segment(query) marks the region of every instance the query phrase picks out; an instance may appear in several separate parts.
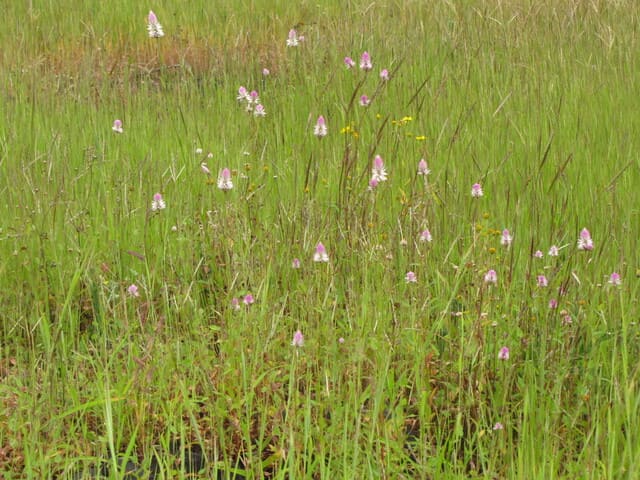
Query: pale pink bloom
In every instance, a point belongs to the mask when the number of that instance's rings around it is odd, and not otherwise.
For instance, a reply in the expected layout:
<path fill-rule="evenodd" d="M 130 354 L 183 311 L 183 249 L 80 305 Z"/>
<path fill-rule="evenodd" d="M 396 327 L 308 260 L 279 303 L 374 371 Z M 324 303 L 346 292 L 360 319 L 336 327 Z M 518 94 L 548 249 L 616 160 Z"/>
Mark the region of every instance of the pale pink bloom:
<path fill-rule="evenodd" d="M 382 157 L 380 155 L 376 155 L 374 159 L 372 170 L 372 178 L 380 182 L 387 180 L 387 174 Z"/>
<path fill-rule="evenodd" d="M 556 245 L 552 245 L 549 250 L 548 253 L 549 256 L 556 257 L 559 255 L 559 249 Z"/>
<path fill-rule="evenodd" d="M 219 189 L 224 190 L 231 190 L 233 187 L 233 183 L 231 177 L 231 171 L 227 168 L 225 168 L 220 171 L 218 178 L 217 185 Z"/>
<path fill-rule="evenodd" d="M 420 175 L 427 175 L 431 172 L 428 167 L 426 160 L 423 158 L 419 161 L 418 165 L 417 174 Z"/>
<path fill-rule="evenodd" d="M 166 208 L 166 204 L 161 194 L 159 193 L 155 193 L 157 194 L 154 194 L 151 206 L 151 210 L 155 212 L 155 211 L 162 210 Z"/>
<path fill-rule="evenodd" d="M 263 68 L 262 71 L 263 76 L 269 76 L 270 74 L 270 70 L 266 68 Z"/>
<path fill-rule="evenodd" d="M 120 119 L 116 119 L 113 123 L 112 130 L 117 133 L 123 133 L 123 125 L 121 120 Z"/>
<path fill-rule="evenodd" d="M 538 250 L 532 255 L 536 258 L 543 258 L 543 252 L 540 250 Z"/>
<path fill-rule="evenodd" d="M 254 297 L 250 294 L 248 294 L 243 297 L 243 303 L 248 306 L 249 305 L 253 304 L 255 302 Z"/>
<path fill-rule="evenodd" d="M 163 28 L 162 27 L 153 11 L 149 11 L 148 18 L 148 23 L 147 27 L 148 33 L 150 38 L 160 38 L 164 36 Z"/>
<path fill-rule="evenodd" d="M 504 229 L 502 233 L 501 241 L 501 245 L 508 247 L 511 245 L 512 241 L 512 237 L 508 229 Z"/>
<path fill-rule="evenodd" d="M 257 117 L 262 117 L 266 116 L 266 112 L 263 105 L 262 104 L 258 104 L 255 108 L 253 114 Z"/>
<path fill-rule="evenodd" d="M 558 305 L 558 303 L 556 299 L 553 298 L 549 300 L 548 305 L 550 309 L 556 309 Z"/>
<path fill-rule="evenodd" d="M 493 429 L 494 431 L 503 430 L 504 428 L 503 424 L 499 422 L 497 422 L 493 427 Z"/>
<path fill-rule="evenodd" d="M 297 32 L 295 29 L 291 29 L 288 34 L 288 37 L 286 41 L 286 45 L 289 47 L 295 47 L 299 45 L 299 42 L 303 40 L 303 36 L 302 38 L 298 36 Z"/>
<path fill-rule="evenodd" d="M 371 59 L 369 54 L 366 50 L 361 56 L 360 63 L 360 68 L 363 70 L 368 71 L 372 69 L 373 68 Z"/>
<path fill-rule="evenodd" d="M 417 278 L 416 274 L 412 271 L 410 271 L 406 273 L 405 278 L 405 282 L 408 283 L 417 283 Z"/>
<path fill-rule="evenodd" d="M 545 275 L 538 275 L 537 278 L 537 286 L 540 287 L 547 287 L 548 285 L 548 280 Z"/>
<path fill-rule="evenodd" d="M 484 282 L 490 284 L 497 284 L 497 274 L 495 270 L 491 269 L 485 274 L 484 278 Z"/>
<path fill-rule="evenodd" d="M 299 330 L 298 330 L 294 333 L 291 345 L 295 347 L 302 347 L 304 344 L 304 337 L 301 331 Z"/>
<path fill-rule="evenodd" d="M 347 56 L 347 57 L 344 58 L 345 67 L 346 65 L 347 69 L 349 69 L 353 68 L 356 65 L 353 59 L 352 58 Z"/>
<path fill-rule="evenodd" d="M 421 233 L 419 238 L 421 242 L 431 242 L 432 240 L 432 236 L 429 230 L 430 229 L 426 229 L 422 232 Z"/>
<path fill-rule="evenodd" d="M 476 183 L 472 185 L 471 195 L 475 198 L 478 198 L 483 196 L 483 191 L 482 187 L 480 183 Z"/>
<path fill-rule="evenodd" d="M 593 250 L 594 246 L 589 230 L 584 227 L 580 233 L 579 239 L 577 243 L 577 249 L 582 250 L 588 251 Z"/>
<path fill-rule="evenodd" d="M 324 245 L 320 242 L 319 241 L 314 252 L 313 261 L 316 262 L 325 262 L 325 263 L 329 261 L 329 258 Z"/>
<path fill-rule="evenodd" d="M 256 90 L 252 90 L 248 95 L 248 102 L 252 104 L 256 104 L 256 105 L 260 103 L 259 95 L 257 91 Z"/>
<path fill-rule="evenodd" d="M 622 283 L 620 274 L 616 272 L 612 272 L 614 273 L 611 273 L 608 283 L 615 286 L 619 286 Z"/>
<path fill-rule="evenodd" d="M 321 115 L 317 118 L 317 122 L 314 128 L 314 135 L 318 137 L 318 138 L 322 138 L 326 136 L 328 132 L 327 129 L 326 122 L 323 116 Z"/>
<path fill-rule="evenodd" d="M 360 98 L 359 102 L 360 106 L 366 107 L 370 105 L 370 100 L 367 95 L 362 95 Z"/>
<path fill-rule="evenodd" d="M 242 102 L 247 101 L 247 102 L 251 101 L 251 98 L 248 91 L 244 86 L 240 86 L 238 90 L 237 99 L 238 101 Z"/>
<path fill-rule="evenodd" d="M 298 269 L 301 267 L 301 263 L 299 259 L 298 258 L 294 258 L 292 261 L 292 268 L 297 269 Z"/>
<path fill-rule="evenodd" d="M 240 302 L 238 298 L 234 297 L 231 301 L 231 308 L 234 310 L 239 310 L 240 308 Z"/>
<path fill-rule="evenodd" d="M 565 313 L 562 319 L 562 323 L 565 325 L 569 325 L 572 324 L 572 318 L 570 314 L 566 313 Z"/>
<path fill-rule="evenodd" d="M 206 162 L 202 162 L 200 166 L 201 166 L 201 169 L 204 174 L 209 175 L 211 174 L 210 170 Z"/>
<path fill-rule="evenodd" d="M 510 355 L 510 351 L 508 347 L 507 346 L 503 346 L 500 350 L 498 354 L 498 358 L 501 360 L 508 360 Z"/>
<path fill-rule="evenodd" d="M 369 180 L 368 189 L 370 191 L 374 191 L 377 187 L 379 183 L 379 180 L 376 178 L 374 177 Z"/>
<path fill-rule="evenodd" d="M 389 79 L 389 72 L 387 69 L 383 69 L 380 73 L 380 79 L 384 81 L 388 81 Z"/>
<path fill-rule="evenodd" d="M 343 337 L 340 337 L 338 340 L 339 343 L 342 344 L 346 341 L 345 340 Z"/>
<path fill-rule="evenodd" d="M 128 294 L 134 297 L 138 297 L 140 296 L 138 287 L 134 284 L 131 284 L 127 289 Z"/>

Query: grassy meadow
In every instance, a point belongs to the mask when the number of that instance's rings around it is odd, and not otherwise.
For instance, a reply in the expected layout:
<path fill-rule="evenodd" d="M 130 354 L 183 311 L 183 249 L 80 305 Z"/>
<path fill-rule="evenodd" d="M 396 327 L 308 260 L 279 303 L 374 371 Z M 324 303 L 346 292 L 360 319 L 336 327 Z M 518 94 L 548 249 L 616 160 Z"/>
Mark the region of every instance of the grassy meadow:
<path fill-rule="evenodd" d="M 640 479 L 640 257 L 640 5 L 630 0 L 420 0 L 296 2 L 258 0 L 139 3 L 126 0 L 5 1 L 0 58 L 0 479 L 80 478 L 227 479 Z M 150 39 L 147 28 L 151 8 L 165 35 Z"/>

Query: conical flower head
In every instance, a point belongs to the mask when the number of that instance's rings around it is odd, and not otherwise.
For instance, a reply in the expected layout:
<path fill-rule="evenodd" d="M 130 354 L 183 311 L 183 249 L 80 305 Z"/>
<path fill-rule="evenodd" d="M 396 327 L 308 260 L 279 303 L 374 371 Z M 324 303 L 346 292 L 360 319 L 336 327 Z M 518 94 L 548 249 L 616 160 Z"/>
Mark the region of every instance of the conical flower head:
<path fill-rule="evenodd" d="M 314 252 L 313 261 L 316 262 L 323 262 L 325 263 L 329 261 L 329 258 L 324 245 L 320 242 L 319 241 Z"/>
<path fill-rule="evenodd" d="M 314 135 L 319 138 L 324 138 L 327 134 L 327 129 L 326 122 L 323 116 L 321 115 L 317 118 L 317 122 L 314 128 Z"/>
<path fill-rule="evenodd" d="M 374 159 L 372 170 L 372 178 L 377 180 L 378 182 L 382 182 L 387 180 L 387 173 L 384 165 L 384 161 L 380 155 L 376 155 Z"/>
<path fill-rule="evenodd" d="M 150 38 L 160 38 L 164 36 L 163 29 L 161 25 L 158 21 L 157 17 L 153 11 L 149 11 L 147 28 L 148 32 Z"/>
<path fill-rule="evenodd" d="M 366 51 L 362 54 L 360 62 L 360 68 L 363 70 L 368 71 L 372 69 L 373 68 L 371 59 L 370 54 Z"/>
<path fill-rule="evenodd" d="M 231 179 L 231 172 L 227 167 L 221 170 L 219 175 L 217 184 L 219 189 L 224 190 L 231 190 L 233 187 L 233 183 Z"/>

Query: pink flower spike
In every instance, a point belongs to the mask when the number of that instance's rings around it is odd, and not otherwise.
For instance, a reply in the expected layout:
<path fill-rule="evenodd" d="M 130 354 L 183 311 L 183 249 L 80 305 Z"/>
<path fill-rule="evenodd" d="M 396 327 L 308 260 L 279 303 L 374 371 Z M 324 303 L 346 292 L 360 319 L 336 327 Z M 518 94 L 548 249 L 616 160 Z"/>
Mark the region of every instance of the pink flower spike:
<path fill-rule="evenodd" d="M 291 345 L 298 348 L 303 346 L 304 344 L 304 337 L 301 331 L 299 330 L 298 330 L 294 333 Z"/>
<path fill-rule="evenodd" d="M 344 58 L 344 63 L 348 70 L 349 69 L 354 68 L 356 64 L 352 58 L 347 56 L 347 57 Z"/>
<path fill-rule="evenodd" d="M 375 191 L 379 183 L 379 181 L 378 179 L 374 177 L 369 180 L 368 189 L 370 191 Z"/>
<path fill-rule="evenodd" d="M 140 296 L 138 287 L 134 284 L 131 284 L 127 289 L 127 293 L 133 297 L 138 297 Z"/>
<path fill-rule="evenodd" d="M 379 183 L 387 180 L 387 174 L 382 157 L 380 155 L 376 155 L 374 159 L 372 170 L 372 179 L 376 179 Z"/>
<path fill-rule="evenodd" d="M 367 95 L 362 95 L 360 98 L 359 102 L 360 106 L 366 107 L 370 105 L 370 100 Z"/>
<path fill-rule="evenodd" d="M 253 114 L 257 117 L 262 117 L 266 116 L 266 112 L 263 105 L 262 104 L 258 104 L 255 108 Z"/>
<path fill-rule="evenodd" d="M 123 125 L 121 120 L 120 119 L 116 119 L 113 123 L 112 130 L 117 133 L 123 133 Z"/>
<path fill-rule="evenodd" d="M 238 90 L 237 99 L 237 100 L 241 102 L 245 101 L 249 101 L 252 99 L 251 98 L 248 91 L 244 86 L 240 86 Z"/>
<path fill-rule="evenodd" d="M 483 191 L 482 187 L 480 183 L 476 183 L 472 185 L 471 196 L 475 198 L 478 198 L 483 196 Z"/>
<path fill-rule="evenodd" d="M 534 258 L 539 258 L 537 259 L 543 258 L 543 252 L 541 250 L 537 250 L 533 255 Z"/>
<path fill-rule="evenodd" d="M 314 135 L 320 139 L 326 136 L 327 134 L 327 129 L 326 122 L 323 116 L 321 115 L 317 118 L 317 122 L 314 128 Z"/>
<path fill-rule="evenodd" d="M 410 271 L 406 273 L 405 278 L 405 282 L 408 283 L 417 283 L 417 278 L 416 274 L 412 271 Z"/>
<path fill-rule="evenodd" d="M 497 284 L 497 274 L 495 270 L 491 269 L 485 274 L 484 278 L 484 282 L 488 284 Z"/>
<path fill-rule="evenodd" d="M 266 68 L 263 68 L 262 71 L 263 76 L 269 76 L 270 74 L 270 70 Z"/>
<path fill-rule="evenodd" d="M 295 29 L 291 29 L 288 34 L 288 37 L 286 41 L 286 45 L 289 47 L 295 47 L 299 45 L 299 42 L 303 40 L 303 38 L 299 38 L 297 33 Z"/>
<path fill-rule="evenodd" d="M 149 11 L 148 18 L 148 23 L 147 27 L 148 33 L 150 38 L 160 38 L 164 36 L 163 29 L 161 25 L 158 21 L 157 17 L 153 11 Z"/>
<path fill-rule="evenodd" d="M 501 241 L 500 244 L 508 248 L 511 245 L 512 241 L 512 237 L 508 229 L 504 229 L 502 233 Z"/>
<path fill-rule="evenodd" d="M 320 242 L 317 243 L 315 251 L 313 258 L 313 262 L 321 262 L 325 263 L 329 261 L 329 258 L 324 245 Z"/>
<path fill-rule="evenodd" d="M 157 194 L 154 194 L 151 206 L 151 209 L 153 212 L 165 209 L 166 208 L 166 204 L 161 194 L 159 193 L 155 193 Z"/>
<path fill-rule="evenodd" d="M 510 351 L 508 347 L 504 346 L 499 350 L 498 357 L 501 360 L 508 360 L 510 355 Z"/>
<path fill-rule="evenodd" d="M 387 69 L 383 69 L 380 73 L 380 79 L 384 81 L 388 81 L 389 79 L 389 73 Z"/>
<path fill-rule="evenodd" d="M 552 245 L 549 250 L 548 253 L 549 256 L 556 257 L 559 255 L 559 249 L 556 245 Z"/>
<path fill-rule="evenodd" d="M 503 430 L 504 428 L 503 424 L 499 422 L 495 423 L 495 424 L 492 429 L 495 431 Z"/>
<path fill-rule="evenodd" d="M 610 276 L 608 283 L 614 286 L 618 286 L 622 284 L 621 277 L 619 273 L 615 272 L 612 272 Z"/>
<path fill-rule="evenodd" d="M 292 261 L 292 268 L 297 269 L 298 269 L 301 267 L 301 263 L 299 259 L 298 258 L 294 258 Z"/>
<path fill-rule="evenodd" d="M 227 191 L 233 189 L 233 183 L 231 179 L 231 171 L 227 168 L 223 168 L 218 177 L 217 185 L 219 189 Z"/>
<path fill-rule="evenodd" d="M 253 304 L 255 302 L 254 297 L 250 294 L 248 294 L 243 297 L 243 303 L 248 306 Z"/>
<path fill-rule="evenodd" d="M 589 251 L 593 250 L 594 246 L 589 230 L 583 228 L 581 232 L 578 240 L 577 245 L 578 250 L 582 250 Z"/>
<path fill-rule="evenodd" d="M 548 281 L 545 275 L 538 275 L 537 278 L 537 286 L 543 288 L 548 286 Z"/>
<path fill-rule="evenodd" d="M 372 69 L 373 68 L 371 58 L 368 52 L 366 50 L 362 55 L 360 61 L 360 68 L 363 70 L 368 71 Z"/>
<path fill-rule="evenodd" d="M 231 308 L 234 310 L 239 310 L 240 308 L 240 302 L 238 298 L 234 297 L 231 301 Z"/>
<path fill-rule="evenodd" d="M 426 160 L 423 158 L 419 161 L 418 165 L 417 174 L 426 176 L 427 175 L 431 172 L 428 167 Z"/>
<path fill-rule="evenodd" d="M 429 230 L 430 229 L 425 229 L 420 235 L 419 240 L 422 242 L 432 242 L 432 236 Z"/>
<path fill-rule="evenodd" d="M 549 309 L 556 309 L 558 305 L 558 303 L 556 299 L 552 298 L 553 299 L 550 299 L 548 303 Z"/>

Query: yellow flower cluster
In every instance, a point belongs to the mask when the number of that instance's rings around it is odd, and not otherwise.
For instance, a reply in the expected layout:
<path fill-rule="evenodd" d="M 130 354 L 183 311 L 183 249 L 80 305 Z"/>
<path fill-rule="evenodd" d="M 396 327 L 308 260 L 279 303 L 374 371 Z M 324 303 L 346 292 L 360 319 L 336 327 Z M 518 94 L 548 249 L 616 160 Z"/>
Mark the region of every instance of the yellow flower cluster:
<path fill-rule="evenodd" d="M 348 125 L 344 127 L 340 130 L 341 135 L 342 134 L 349 134 L 353 136 L 353 138 L 358 139 L 360 135 L 358 131 L 352 125 Z"/>
<path fill-rule="evenodd" d="M 412 116 L 405 116 L 398 120 L 391 120 L 391 124 L 397 127 L 403 127 L 405 126 L 414 120 Z M 424 135 L 414 135 L 414 133 L 406 132 L 404 136 L 411 138 L 415 138 L 416 141 L 425 141 L 427 137 Z"/>
<path fill-rule="evenodd" d="M 399 120 L 392 120 L 392 125 L 397 126 L 404 126 L 412 121 L 413 121 L 413 117 L 409 116 L 406 116 Z"/>

